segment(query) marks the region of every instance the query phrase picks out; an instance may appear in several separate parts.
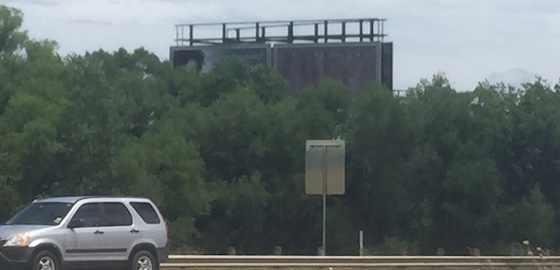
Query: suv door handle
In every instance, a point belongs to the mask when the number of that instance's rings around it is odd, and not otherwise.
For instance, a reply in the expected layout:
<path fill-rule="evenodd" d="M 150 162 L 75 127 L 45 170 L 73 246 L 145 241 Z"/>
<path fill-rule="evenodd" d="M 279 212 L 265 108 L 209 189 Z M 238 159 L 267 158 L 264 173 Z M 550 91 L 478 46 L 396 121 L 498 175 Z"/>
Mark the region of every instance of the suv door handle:
<path fill-rule="evenodd" d="M 93 233 L 96 234 L 104 234 L 104 232 L 102 231 L 97 230 Z"/>
<path fill-rule="evenodd" d="M 133 228 L 133 230 L 132 228 L 130 232 L 133 233 L 139 233 L 140 231 Z"/>

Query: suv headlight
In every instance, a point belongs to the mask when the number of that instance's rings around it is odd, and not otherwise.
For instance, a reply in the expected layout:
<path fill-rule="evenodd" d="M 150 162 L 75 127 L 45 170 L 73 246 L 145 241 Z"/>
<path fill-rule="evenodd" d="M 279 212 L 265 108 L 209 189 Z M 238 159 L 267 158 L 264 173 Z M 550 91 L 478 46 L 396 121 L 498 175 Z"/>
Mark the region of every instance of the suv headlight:
<path fill-rule="evenodd" d="M 10 238 L 4 245 L 5 247 L 16 246 L 26 246 L 28 245 L 30 241 L 30 237 L 28 233 L 20 233 L 22 234 L 18 234 Z"/>

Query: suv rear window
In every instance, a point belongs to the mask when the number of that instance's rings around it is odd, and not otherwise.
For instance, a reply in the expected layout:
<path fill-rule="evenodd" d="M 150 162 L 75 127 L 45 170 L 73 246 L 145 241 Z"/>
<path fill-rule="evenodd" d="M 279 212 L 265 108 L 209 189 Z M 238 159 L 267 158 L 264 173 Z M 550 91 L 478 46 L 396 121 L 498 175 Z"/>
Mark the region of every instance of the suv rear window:
<path fill-rule="evenodd" d="M 126 206 L 121 203 L 114 203 L 111 202 L 107 203 L 102 203 L 105 208 L 105 215 L 104 226 L 127 226 L 132 225 L 132 217 Z"/>
<path fill-rule="evenodd" d="M 160 219 L 152 205 L 148 203 L 134 202 L 129 203 L 131 204 L 136 211 L 147 224 L 158 224 L 160 223 Z"/>

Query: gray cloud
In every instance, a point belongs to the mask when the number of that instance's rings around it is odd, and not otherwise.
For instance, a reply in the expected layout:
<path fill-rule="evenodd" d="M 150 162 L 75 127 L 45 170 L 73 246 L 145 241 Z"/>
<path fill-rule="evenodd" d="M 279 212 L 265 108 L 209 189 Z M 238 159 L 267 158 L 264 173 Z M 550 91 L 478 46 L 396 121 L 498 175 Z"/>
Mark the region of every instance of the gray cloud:
<path fill-rule="evenodd" d="M 6 2 L 5 4 L 11 6 L 25 4 L 23 5 L 42 6 L 56 6 L 62 4 L 64 0 L 2 0 Z M 2 4 L 2 1 L 0 1 L 0 4 Z"/>
<path fill-rule="evenodd" d="M 516 68 L 518 69 L 513 69 L 498 73 L 493 73 L 489 75 L 487 79 L 492 84 L 499 83 L 503 82 L 519 88 L 523 83 L 533 82 L 538 74 L 533 74 L 521 68 Z"/>
<path fill-rule="evenodd" d="M 81 25 L 90 25 L 107 26 L 114 25 L 114 23 L 110 23 L 110 22 L 96 20 L 88 19 L 69 19 L 67 20 L 61 20 L 62 22 L 67 23 Z"/>

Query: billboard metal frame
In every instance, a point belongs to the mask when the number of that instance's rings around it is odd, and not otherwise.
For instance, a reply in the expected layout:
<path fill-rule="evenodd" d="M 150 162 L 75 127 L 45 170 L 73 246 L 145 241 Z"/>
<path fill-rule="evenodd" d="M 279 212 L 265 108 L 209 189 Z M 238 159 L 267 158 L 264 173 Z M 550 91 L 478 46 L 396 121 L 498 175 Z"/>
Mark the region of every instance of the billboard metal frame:
<path fill-rule="evenodd" d="M 360 19 L 343 19 L 309 20 L 273 21 L 248 22 L 210 23 L 188 24 L 179 24 L 175 25 L 176 31 L 175 41 L 177 46 L 188 46 L 222 44 L 259 43 L 266 43 L 270 42 L 281 43 L 288 43 L 307 42 L 314 43 L 345 42 L 354 39 L 360 42 L 383 42 L 384 37 L 388 36 L 384 33 L 384 23 L 387 19 L 379 18 L 362 18 Z M 221 37 L 200 38 L 196 38 L 196 33 L 203 27 L 221 31 Z M 285 29 L 285 35 L 267 35 L 267 30 L 275 29 Z M 313 25 L 313 33 L 296 34 L 297 30 Z M 329 29 L 340 29 L 340 33 L 329 33 Z M 351 26 L 357 26 L 358 30 L 352 31 Z"/>

